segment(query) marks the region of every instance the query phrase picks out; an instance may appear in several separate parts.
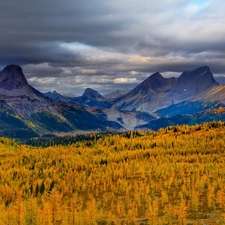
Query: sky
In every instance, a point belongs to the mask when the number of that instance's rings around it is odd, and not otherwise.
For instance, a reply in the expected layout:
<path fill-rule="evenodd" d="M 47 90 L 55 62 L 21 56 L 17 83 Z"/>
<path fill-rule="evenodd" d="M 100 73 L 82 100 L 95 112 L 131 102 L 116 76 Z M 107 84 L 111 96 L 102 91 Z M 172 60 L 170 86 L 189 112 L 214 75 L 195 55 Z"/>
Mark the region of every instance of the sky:
<path fill-rule="evenodd" d="M 179 76 L 183 71 L 194 69 L 201 66 L 209 66 L 215 77 L 225 77 L 225 1 L 221 0 L 110 0 L 37 0 L 9 0 L 0 2 L 0 68 L 2 69 L 9 64 L 20 64 L 30 84 L 42 92 L 46 92 L 55 90 L 62 94 L 71 93 L 78 95 L 82 94 L 87 87 L 92 88 L 103 94 L 108 93 L 117 89 L 132 88 L 158 70 L 165 77 Z"/>

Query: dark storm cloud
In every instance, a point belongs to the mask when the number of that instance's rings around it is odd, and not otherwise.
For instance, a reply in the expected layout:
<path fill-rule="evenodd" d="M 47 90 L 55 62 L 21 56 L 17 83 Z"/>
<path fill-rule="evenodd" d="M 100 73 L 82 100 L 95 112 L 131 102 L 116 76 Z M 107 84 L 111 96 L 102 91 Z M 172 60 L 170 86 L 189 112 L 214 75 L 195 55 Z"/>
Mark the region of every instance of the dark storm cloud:
<path fill-rule="evenodd" d="M 68 90 L 81 94 L 86 87 L 94 87 L 101 91 L 114 89 L 118 86 L 135 85 L 156 71 L 171 75 L 177 76 L 183 71 L 205 65 L 209 66 L 214 74 L 224 76 L 225 72 L 224 60 L 225 56 L 225 19 L 224 15 L 225 3 L 218 0 L 205 1 L 179 0 L 157 0 L 122 0 L 118 1 L 112 0 L 94 0 L 90 1 L 80 0 L 42 0 L 38 1 L 24 0 L 19 1 L 13 0 L 8 0 L 0 3 L 0 26 L 1 30 L 0 41 L 0 64 L 1 68 L 11 63 L 21 64 L 30 83 L 41 90 L 54 89 L 64 92 Z"/>

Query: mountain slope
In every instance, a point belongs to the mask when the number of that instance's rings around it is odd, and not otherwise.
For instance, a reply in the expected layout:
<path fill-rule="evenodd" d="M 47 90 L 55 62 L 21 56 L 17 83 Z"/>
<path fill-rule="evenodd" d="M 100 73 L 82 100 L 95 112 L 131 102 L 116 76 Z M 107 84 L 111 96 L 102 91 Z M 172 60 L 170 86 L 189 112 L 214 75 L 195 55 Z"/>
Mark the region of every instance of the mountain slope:
<path fill-rule="evenodd" d="M 207 101 L 200 100 L 196 101 L 184 101 L 180 103 L 171 105 L 168 107 L 160 109 L 155 112 L 159 117 L 172 117 L 176 115 L 183 114 L 191 114 L 195 113 L 208 109 L 217 107 L 219 103 L 218 101 Z"/>
<path fill-rule="evenodd" d="M 225 85 L 218 85 L 220 86 L 215 86 L 197 95 L 193 98 L 194 102 L 196 100 L 209 101 L 213 102 L 214 101 L 218 101 L 222 103 L 225 103 Z"/>
<path fill-rule="evenodd" d="M 205 122 L 218 121 L 225 121 L 225 105 L 219 104 L 216 108 L 208 109 L 204 110 L 200 112 L 188 115 L 177 115 L 170 118 L 167 118 L 163 117 L 153 121 L 149 122 L 148 124 L 137 126 L 136 129 L 147 130 L 151 129 L 154 130 L 158 130 L 159 128 L 163 128 L 172 125 L 180 125 L 184 124 L 191 125 L 200 124 Z"/>
<path fill-rule="evenodd" d="M 30 126 L 26 124 L 20 116 L 14 112 L 11 108 L 4 104 L 4 102 L 0 101 L 0 136 L 9 137 L 13 137 L 24 138 L 35 137 L 39 135 L 30 127 Z"/>
<path fill-rule="evenodd" d="M 141 125 L 147 124 L 149 122 L 156 119 L 154 116 L 147 113 L 141 112 L 137 112 L 121 111 L 114 109 L 109 109 L 93 108 L 89 108 L 88 111 L 93 114 L 100 118 L 104 118 L 105 120 L 114 122 L 120 125 L 123 129 L 128 130 L 133 130 L 136 126 Z"/>
<path fill-rule="evenodd" d="M 121 97 L 123 95 L 128 93 L 130 91 L 127 89 L 120 89 L 122 90 L 118 89 L 110 93 L 104 95 L 104 98 L 109 99 L 113 99 Z"/>

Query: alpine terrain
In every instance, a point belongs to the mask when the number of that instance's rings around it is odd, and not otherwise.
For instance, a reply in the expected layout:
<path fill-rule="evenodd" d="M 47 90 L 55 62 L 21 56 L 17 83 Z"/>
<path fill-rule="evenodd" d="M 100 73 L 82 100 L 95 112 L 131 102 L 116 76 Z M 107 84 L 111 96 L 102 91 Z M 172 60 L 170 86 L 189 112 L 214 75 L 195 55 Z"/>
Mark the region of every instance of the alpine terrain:
<path fill-rule="evenodd" d="M 28 84 L 21 67 L 18 65 L 7 65 L 0 74 L 0 126 L 1 130 L 0 135 L 11 137 L 20 137 L 24 138 L 49 134 L 58 135 L 62 135 L 92 132 L 119 131 L 138 129 L 157 129 L 168 125 L 185 124 L 192 124 L 215 120 L 224 119 L 223 113 L 211 114 L 206 110 L 222 107 L 225 99 L 225 86 L 221 86 L 215 80 L 210 70 L 207 66 L 184 72 L 177 78 L 165 78 L 158 72 L 153 74 L 132 90 L 123 94 L 120 92 L 114 93 L 104 96 L 91 88 L 87 88 L 84 92 L 82 96 L 74 97 L 63 96 L 55 91 L 43 94 Z"/>

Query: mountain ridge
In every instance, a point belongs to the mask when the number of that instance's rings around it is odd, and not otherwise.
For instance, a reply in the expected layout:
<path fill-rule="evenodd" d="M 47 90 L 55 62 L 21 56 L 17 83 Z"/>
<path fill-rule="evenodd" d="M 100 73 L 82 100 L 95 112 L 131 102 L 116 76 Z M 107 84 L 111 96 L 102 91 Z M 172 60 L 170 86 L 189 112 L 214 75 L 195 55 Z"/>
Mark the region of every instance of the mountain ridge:
<path fill-rule="evenodd" d="M 203 92 L 213 88 L 219 86 L 218 82 L 215 81 L 209 67 L 205 66 L 196 69 L 183 72 L 178 78 L 173 77 L 169 78 L 165 78 L 158 72 L 153 74 L 132 90 L 126 94 L 116 99 L 113 107 L 120 110 L 141 111 L 147 112 L 151 113 L 159 109 L 167 107 L 173 104 L 176 104 L 186 100 L 190 100 L 199 95 Z"/>

